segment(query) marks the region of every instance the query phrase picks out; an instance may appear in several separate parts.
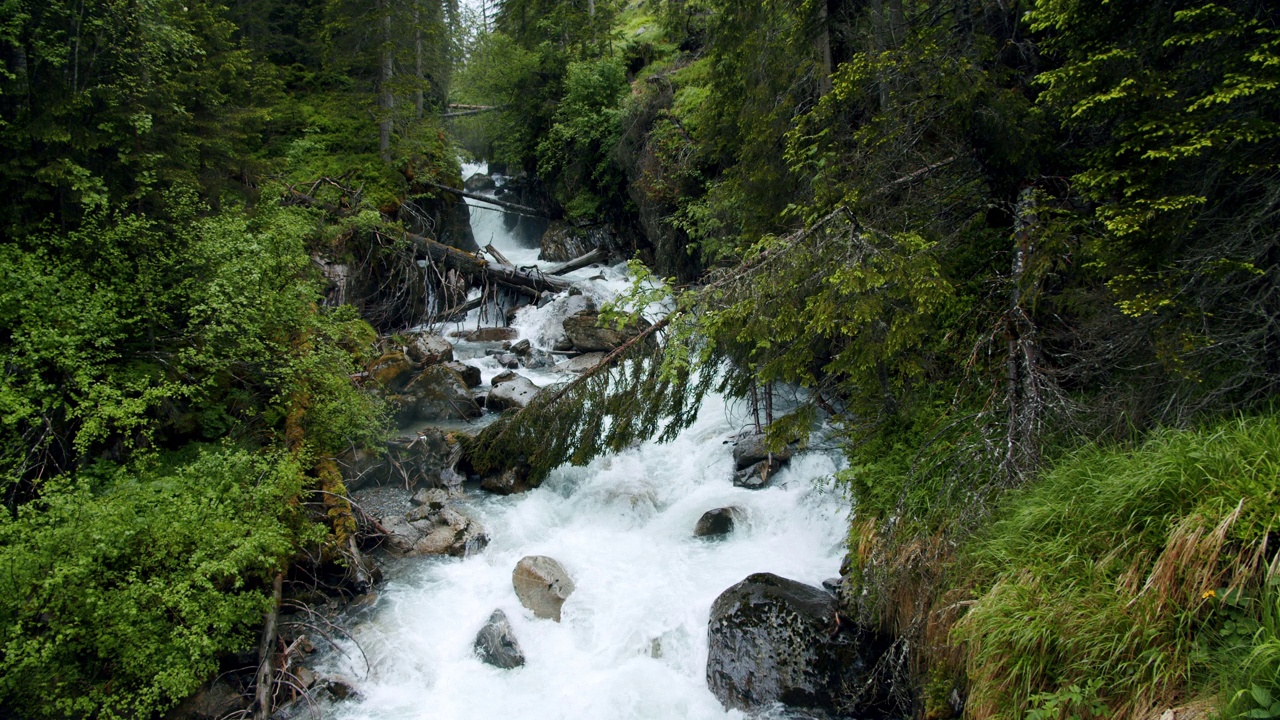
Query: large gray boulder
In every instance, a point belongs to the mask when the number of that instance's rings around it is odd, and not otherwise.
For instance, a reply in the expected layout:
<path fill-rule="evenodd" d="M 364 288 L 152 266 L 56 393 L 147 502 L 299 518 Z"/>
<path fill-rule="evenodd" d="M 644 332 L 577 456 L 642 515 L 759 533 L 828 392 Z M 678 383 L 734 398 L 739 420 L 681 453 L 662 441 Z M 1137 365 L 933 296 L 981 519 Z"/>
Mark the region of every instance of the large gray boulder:
<path fill-rule="evenodd" d="M 511 408 L 524 409 L 534 398 L 540 389 L 527 378 L 521 376 L 510 381 L 496 385 L 487 396 L 486 406 L 490 411 L 499 412 Z"/>
<path fill-rule="evenodd" d="M 733 449 L 733 455 L 737 471 L 741 470 L 771 457 L 765 433 L 751 433 L 738 440 Z M 772 453 L 772 458 L 783 463 L 790 459 L 792 452 L 789 446 L 784 445 L 776 452 Z"/>
<path fill-rule="evenodd" d="M 708 686 L 725 707 L 750 712 L 778 703 L 793 707 L 838 711 L 862 718 L 884 717 L 885 688 L 870 686 L 872 667 L 887 645 L 874 633 L 841 616 L 836 598 L 823 590 L 768 573 L 754 574 L 722 593 L 712 605 L 708 629 L 709 652 L 706 675 Z"/>
<path fill-rule="evenodd" d="M 541 251 L 538 259 L 555 262 L 565 262 L 577 258 L 598 247 L 607 246 L 612 238 L 612 234 L 606 226 L 597 226 L 584 228 L 575 226 L 563 221 L 554 221 L 549 224 L 541 239 Z"/>
<path fill-rule="evenodd" d="M 641 319 L 620 330 L 611 326 L 601 327 L 599 313 L 588 311 L 568 316 L 563 322 L 564 331 L 575 349 L 584 352 L 614 350 L 651 325 L 648 321 Z"/>
<path fill-rule="evenodd" d="M 407 513 L 410 526 L 420 534 L 412 545 L 411 554 L 420 555 L 447 555 L 455 557 L 465 557 L 480 551 L 488 544 L 489 538 L 483 527 L 477 521 L 451 506 L 447 505 L 438 509 L 427 503 Z"/>
<path fill-rule="evenodd" d="M 427 368 L 410 382 L 402 392 L 413 399 L 416 419 L 420 421 L 428 421 L 469 420 L 480 416 L 483 412 L 471 395 L 463 378 L 455 371 L 445 365 L 435 365 Z"/>
<path fill-rule="evenodd" d="M 385 353 L 366 368 L 367 377 L 378 387 L 390 392 L 395 392 L 400 390 L 411 380 L 414 369 L 414 364 L 404 352 L 396 350 Z"/>
<path fill-rule="evenodd" d="M 562 605 L 575 589 L 575 585 L 567 572 L 559 562 L 547 556 L 526 556 L 518 562 L 513 572 L 513 584 L 516 594 L 523 606 L 532 611 L 536 617 L 560 621 Z"/>
<path fill-rule="evenodd" d="M 425 333 L 416 333 L 409 336 L 405 349 L 405 353 L 411 361 L 420 366 L 425 366 L 443 363 L 448 363 L 454 361 L 454 349 L 452 344 L 442 336 Z"/>
<path fill-rule="evenodd" d="M 510 669 L 523 666 L 525 659 L 518 643 L 515 638 L 508 619 L 502 610 L 496 609 L 478 633 L 474 643 L 474 649 L 480 659 L 486 663 L 502 669 Z"/>

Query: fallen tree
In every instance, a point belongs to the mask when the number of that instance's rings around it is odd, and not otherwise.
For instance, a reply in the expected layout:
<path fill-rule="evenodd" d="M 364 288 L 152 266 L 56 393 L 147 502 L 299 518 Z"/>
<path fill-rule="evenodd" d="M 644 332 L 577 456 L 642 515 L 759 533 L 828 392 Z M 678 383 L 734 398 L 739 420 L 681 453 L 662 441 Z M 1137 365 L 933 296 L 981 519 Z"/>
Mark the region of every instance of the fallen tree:
<path fill-rule="evenodd" d="M 482 257 L 452 247 L 423 236 L 405 232 L 406 237 L 431 261 L 470 277 L 481 277 L 534 297 L 545 291 L 556 293 L 567 291 L 572 282 L 563 278 L 545 274 L 536 268 L 523 268 L 487 260 Z"/>

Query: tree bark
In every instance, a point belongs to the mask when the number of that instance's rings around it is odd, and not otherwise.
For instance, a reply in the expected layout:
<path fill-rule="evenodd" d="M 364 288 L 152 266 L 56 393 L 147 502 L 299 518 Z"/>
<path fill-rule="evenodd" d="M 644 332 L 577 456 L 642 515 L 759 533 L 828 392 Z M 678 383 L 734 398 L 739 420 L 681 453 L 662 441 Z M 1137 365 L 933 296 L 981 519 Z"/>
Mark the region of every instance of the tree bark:
<path fill-rule="evenodd" d="M 415 102 L 415 118 L 421 120 L 424 115 L 424 92 L 423 87 L 424 83 L 423 62 L 423 35 L 421 23 L 419 3 L 415 2 L 414 9 L 415 43 L 415 77 L 416 81 Z"/>
<path fill-rule="evenodd" d="M 500 263 L 486 261 L 482 258 L 419 235 L 407 234 L 408 238 L 431 260 L 470 277 L 482 276 L 499 284 L 507 286 L 535 297 L 544 291 L 559 293 L 567 290 L 572 283 L 562 278 L 548 275 L 536 270 L 527 270 Z"/>
<path fill-rule="evenodd" d="M 265 621 L 259 651 L 259 664 L 256 682 L 255 720 L 267 720 L 271 717 L 274 683 L 274 671 L 272 659 L 272 653 L 276 640 L 277 624 L 282 595 L 282 573 L 277 573 L 273 579 L 272 607 L 265 615 Z"/>
<path fill-rule="evenodd" d="M 494 205 L 513 212 L 543 219 L 549 219 L 542 213 L 532 208 L 500 200 L 484 195 L 423 180 L 418 180 L 420 184 L 437 189 L 456 194 L 463 197 Z"/>
<path fill-rule="evenodd" d="M 830 40 L 830 20 L 826 0 L 818 0 L 818 34 L 816 39 L 818 55 L 822 65 L 819 78 L 819 95 L 825 95 L 832 90 L 832 80 L 833 64 Z"/>
<path fill-rule="evenodd" d="M 378 0 L 376 8 L 381 16 L 382 32 L 380 86 L 379 104 L 382 115 L 379 122 L 379 150 L 384 161 L 390 161 L 390 144 L 392 129 L 392 112 L 394 108 L 394 97 L 392 93 L 391 85 L 394 75 L 394 67 L 391 14 L 387 6 L 386 0 Z"/>
<path fill-rule="evenodd" d="M 606 255 L 598 248 L 548 271 L 547 275 L 563 275 L 594 263 L 603 261 Z"/>

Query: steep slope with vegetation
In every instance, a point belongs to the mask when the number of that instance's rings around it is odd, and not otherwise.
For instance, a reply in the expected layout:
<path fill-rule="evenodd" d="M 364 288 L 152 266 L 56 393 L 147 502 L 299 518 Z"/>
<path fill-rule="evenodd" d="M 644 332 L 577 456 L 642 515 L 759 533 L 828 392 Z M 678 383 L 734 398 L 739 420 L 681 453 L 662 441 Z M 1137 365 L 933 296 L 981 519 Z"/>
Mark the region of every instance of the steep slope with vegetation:
<path fill-rule="evenodd" d="M 520 456 L 538 472 L 688 425 L 711 382 L 768 413 L 774 390 L 799 389 L 803 407 L 772 425 L 778 443 L 802 435 L 822 416 L 841 431 L 849 466 L 840 475 L 852 493 L 850 610 L 892 632 L 898 642 L 883 662 L 904 710 L 946 717 L 954 689 L 972 717 L 1138 717 L 1200 697 L 1217 698 L 1226 712 L 1272 713 L 1274 618 L 1274 453 L 1265 441 L 1280 370 L 1280 22 L 1274 5 L 1261 2 L 740 2 L 729 0 L 567 4 L 509 0 L 471 51 L 459 76 L 458 97 L 504 109 L 469 121 L 470 144 L 545 183 L 573 222 L 610 222 L 647 264 L 671 279 L 668 301 L 676 308 L 610 377 L 592 377 L 482 434 L 472 451 L 481 468 Z M 551 445 L 540 443 L 533 427 L 559 429 Z"/>
<path fill-rule="evenodd" d="M 253 649 L 277 578 L 332 577 L 339 585 L 354 574 L 353 518 L 333 458 L 347 449 L 376 445 L 385 433 L 384 409 L 351 379 L 372 359 L 377 330 L 404 328 L 423 305 L 384 296 L 390 270 L 418 273 L 404 283 L 421 289 L 422 273 L 390 237 L 451 215 L 456 200 L 422 196 L 419 180 L 459 183 L 456 157 L 435 115 L 448 91 L 456 7 L 438 3 L 379 3 L 373 21 L 363 3 L 301 1 L 10 2 L 0 4 L 0 191 L 4 196 L 0 252 L 0 490 L 0 565 L 0 716 L 142 718 L 157 716 Z M 353 263 L 358 274 L 379 276 L 353 306 L 329 303 L 317 260 Z"/>

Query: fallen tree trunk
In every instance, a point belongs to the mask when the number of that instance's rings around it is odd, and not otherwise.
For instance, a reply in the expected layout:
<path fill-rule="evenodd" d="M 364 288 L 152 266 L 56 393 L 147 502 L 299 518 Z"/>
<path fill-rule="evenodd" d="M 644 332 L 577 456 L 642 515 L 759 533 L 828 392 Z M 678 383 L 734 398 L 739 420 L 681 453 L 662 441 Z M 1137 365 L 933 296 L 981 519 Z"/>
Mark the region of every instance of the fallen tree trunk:
<path fill-rule="evenodd" d="M 407 234 L 408 238 L 433 261 L 471 277 L 481 276 L 534 297 L 545 291 L 556 293 L 566 291 L 571 283 L 563 278 L 547 275 L 535 269 L 531 270 L 490 261 L 419 235 Z"/>
<path fill-rule="evenodd" d="M 587 266 L 597 262 L 604 262 L 606 255 L 598 248 L 548 271 L 547 275 L 559 276 Z"/>
<path fill-rule="evenodd" d="M 419 179 L 420 184 L 440 190 L 456 194 L 462 197 L 488 203 L 509 211 L 544 219 L 550 219 L 537 210 L 529 207 L 501 200 L 488 196 Z"/>
<path fill-rule="evenodd" d="M 273 604 L 265 616 L 265 622 L 259 650 L 259 663 L 256 684 L 255 720 L 268 720 L 272 713 L 272 703 L 274 692 L 274 680 L 275 674 L 272 661 L 273 651 L 276 641 L 277 621 L 282 599 L 282 573 L 276 573 L 273 582 Z"/>

